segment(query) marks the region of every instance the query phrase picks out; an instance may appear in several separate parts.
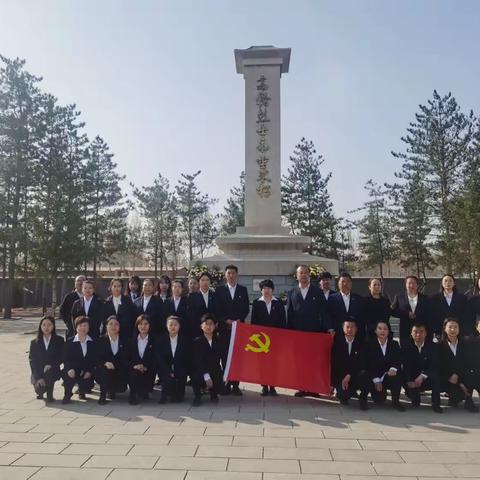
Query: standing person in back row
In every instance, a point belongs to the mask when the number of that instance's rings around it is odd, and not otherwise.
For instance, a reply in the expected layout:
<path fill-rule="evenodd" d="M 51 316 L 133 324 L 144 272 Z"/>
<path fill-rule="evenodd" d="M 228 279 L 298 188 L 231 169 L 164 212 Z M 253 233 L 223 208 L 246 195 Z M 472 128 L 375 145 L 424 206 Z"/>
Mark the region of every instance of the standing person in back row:
<path fill-rule="evenodd" d="M 235 265 L 227 265 L 225 268 L 225 285 L 218 286 L 215 292 L 216 304 L 216 313 L 218 320 L 218 329 L 220 334 L 227 347 L 230 339 L 232 323 L 236 321 L 244 322 L 249 312 L 249 300 L 247 288 L 238 284 L 238 267 Z M 234 395 L 241 396 L 242 394 L 237 381 L 230 381 L 225 390 L 227 394 L 231 391 Z M 223 368 L 225 368 L 226 362 L 226 354 L 224 354 Z M 225 348 L 226 353 L 229 348 Z"/>
<path fill-rule="evenodd" d="M 287 328 L 300 331 L 309 332 L 325 332 L 331 329 L 326 307 L 327 303 L 323 294 L 318 287 L 311 285 L 310 280 L 310 270 L 308 266 L 304 265 L 299 265 L 296 270 L 296 277 L 298 281 L 298 285 L 288 292 L 287 303 Z M 298 397 L 311 396 L 316 396 L 317 394 L 313 392 L 297 391 L 294 395 Z"/>
<path fill-rule="evenodd" d="M 89 324 L 89 334 L 91 338 L 95 339 L 99 337 L 101 328 L 103 324 L 103 315 L 104 311 L 103 302 L 95 295 L 95 286 L 92 280 L 87 279 L 83 281 L 82 288 L 82 297 L 74 302 L 72 307 L 71 316 L 72 329 L 74 330 L 74 322 L 77 317 L 84 316 L 88 318 Z"/>
<path fill-rule="evenodd" d="M 74 330 L 73 328 L 71 315 L 73 304 L 76 300 L 82 299 L 82 289 L 83 283 L 86 279 L 85 275 L 80 275 L 75 278 L 75 285 L 74 290 L 65 295 L 63 299 L 62 303 L 60 307 L 60 315 L 66 326 L 67 330 L 65 334 L 65 339 L 69 338 L 74 335 Z"/>

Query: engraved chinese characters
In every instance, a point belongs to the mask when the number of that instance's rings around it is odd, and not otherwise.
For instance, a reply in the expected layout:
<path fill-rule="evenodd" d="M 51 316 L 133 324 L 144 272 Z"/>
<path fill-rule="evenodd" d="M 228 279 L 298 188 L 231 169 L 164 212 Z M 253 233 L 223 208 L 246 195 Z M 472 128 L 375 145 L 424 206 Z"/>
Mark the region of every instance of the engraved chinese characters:
<path fill-rule="evenodd" d="M 259 167 L 256 190 L 259 196 L 263 198 L 268 198 L 271 193 L 271 180 L 268 169 L 269 159 L 267 153 L 270 149 L 267 139 L 269 130 L 268 125 L 270 121 L 268 117 L 268 107 L 271 99 L 268 94 L 268 87 L 265 76 L 261 75 L 257 82 L 257 92 L 256 103 L 258 108 L 256 121 L 257 125 L 256 132 L 258 136 L 258 140 L 256 149 L 258 153 L 256 160 Z"/>

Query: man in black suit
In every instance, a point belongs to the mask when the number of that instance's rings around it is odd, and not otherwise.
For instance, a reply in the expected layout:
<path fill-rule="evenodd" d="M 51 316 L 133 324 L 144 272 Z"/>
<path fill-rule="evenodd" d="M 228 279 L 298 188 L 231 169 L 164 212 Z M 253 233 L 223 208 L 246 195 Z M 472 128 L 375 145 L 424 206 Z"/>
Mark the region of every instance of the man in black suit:
<path fill-rule="evenodd" d="M 71 317 L 72 329 L 74 324 L 75 318 L 82 316 L 88 317 L 90 326 L 89 331 L 89 335 L 94 339 L 99 337 L 101 328 L 102 328 L 104 317 L 104 311 L 103 302 L 96 296 L 94 284 L 92 280 L 87 279 L 83 281 L 82 288 L 82 297 L 74 302 L 71 311 Z"/>
<path fill-rule="evenodd" d="M 420 406 L 421 398 L 421 393 L 427 390 L 431 390 L 431 400 L 433 412 L 444 413 L 440 403 L 440 378 L 438 348 L 436 344 L 427 341 L 427 331 L 425 325 L 416 322 L 411 329 L 411 342 L 407 345 L 405 341 L 402 346 L 404 378 L 405 384 L 405 391 L 412 403 L 412 407 L 416 407 Z"/>
<path fill-rule="evenodd" d="M 339 291 L 330 295 L 329 296 L 327 304 L 332 328 L 338 333 L 342 331 L 342 322 L 345 317 L 349 317 L 355 320 L 357 324 L 359 338 L 364 339 L 366 334 L 365 330 L 364 307 L 364 299 L 359 295 L 352 291 L 352 278 L 348 272 L 342 272 L 339 277 L 338 282 Z"/>
<path fill-rule="evenodd" d="M 331 289 L 331 286 L 333 278 L 330 272 L 326 271 L 320 274 L 319 279 L 319 286 L 327 302 L 330 295 L 335 293 L 335 291 Z"/>
<path fill-rule="evenodd" d="M 428 333 L 431 327 L 429 301 L 426 296 L 419 292 L 419 279 L 412 275 L 405 278 L 405 293 L 396 295 L 392 304 L 392 315 L 400 319 L 400 345 L 408 344 L 412 341 L 410 336 L 412 327 L 415 323 L 425 325 Z"/>
<path fill-rule="evenodd" d="M 342 405 L 347 405 L 351 397 L 355 395 L 360 389 L 360 410 L 368 410 L 367 400 L 370 384 L 366 367 L 365 344 L 357 338 L 358 329 L 356 323 L 353 319 L 347 318 L 343 322 L 343 334 L 336 334 L 332 348 L 332 385 L 336 390 L 336 394 Z"/>
<path fill-rule="evenodd" d="M 60 306 L 60 316 L 64 322 L 67 329 L 65 333 L 65 338 L 69 338 L 74 335 L 73 324 L 72 326 L 71 315 L 73 304 L 76 300 L 79 300 L 82 296 L 82 287 L 83 283 L 86 279 L 85 275 L 80 275 L 75 278 L 75 285 L 74 290 L 65 295 L 62 302 Z"/>
<path fill-rule="evenodd" d="M 216 309 L 215 302 L 216 304 L 215 293 L 210 289 L 211 281 L 211 277 L 207 272 L 203 272 L 198 279 L 199 287 L 199 291 L 189 294 L 188 299 L 188 311 L 189 321 L 192 331 L 192 339 L 202 334 L 200 327 L 200 321 L 203 315 L 208 312 L 209 313 L 216 314 Z"/>
<path fill-rule="evenodd" d="M 234 265 L 227 265 L 225 268 L 225 276 L 226 284 L 217 287 L 215 292 L 216 302 L 216 313 L 218 320 L 218 327 L 220 335 L 224 338 L 225 346 L 229 344 L 232 322 L 237 321 L 244 322 L 249 312 L 249 300 L 247 288 L 238 284 L 238 267 Z M 224 392 L 228 393 L 230 389 L 234 395 L 241 396 L 242 392 L 239 388 L 239 382 L 231 381 Z M 225 369 L 226 358 L 224 358 L 223 365 Z"/>

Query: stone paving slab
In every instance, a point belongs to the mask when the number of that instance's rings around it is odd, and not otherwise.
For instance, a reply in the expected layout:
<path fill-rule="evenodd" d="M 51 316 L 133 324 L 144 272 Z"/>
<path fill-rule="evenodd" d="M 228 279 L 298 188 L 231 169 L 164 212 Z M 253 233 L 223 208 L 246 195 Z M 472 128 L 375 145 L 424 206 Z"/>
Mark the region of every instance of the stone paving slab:
<path fill-rule="evenodd" d="M 387 405 L 361 412 L 354 401 L 347 408 L 329 399 L 294 398 L 291 391 L 280 389 L 278 398 L 262 398 L 256 385 L 243 385 L 244 397 L 222 397 L 218 406 L 206 402 L 198 409 L 191 406 L 192 393 L 188 390 L 188 404 L 157 405 L 158 391 L 151 401 L 134 407 L 127 404 L 126 394 L 102 407 L 97 404 L 98 388 L 84 401 L 79 401 L 75 395 L 72 404 L 64 406 L 58 401 L 50 406 L 36 399 L 29 381 L 27 350 L 35 322 L 16 320 L 13 325 L 0 320 L 0 365 L 0 381 L 4 387 L 0 400 L 0 479 L 13 480 L 87 479 L 92 480 L 156 479 L 169 480 L 347 480 L 400 479 L 431 480 L 461 478 L 480 479 L 480 415 L 469 414 L 462 409 L 445 409 L 444 415 L 435 415 L 428 406 L 402 413 L 394 411 Z M 62 390 L 59 384 L 55 390 L 56 399 L 62 398 Z"/>

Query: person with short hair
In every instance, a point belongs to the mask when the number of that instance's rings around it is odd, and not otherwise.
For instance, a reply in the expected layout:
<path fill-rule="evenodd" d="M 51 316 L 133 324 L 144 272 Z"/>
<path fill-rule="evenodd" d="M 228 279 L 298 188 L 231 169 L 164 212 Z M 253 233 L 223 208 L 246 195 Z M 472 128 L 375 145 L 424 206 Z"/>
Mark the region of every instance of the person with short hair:
<path fill-rule="evenodd" d="M 61 403 L 68 404 L 71 400 L 73 387 L 77 384 L 79 399 L 86 400 L 86 393 L 91 391 L 94 385 L 94 371 L 97 363 L 95 347 L 93 340 L 89 334 L 90 325 L 91 323 L 88 317 L 84 316 L 75 317 L 74 323 L 76 335 L 68 339 L 65 346 L 64 367 L 62 373 L 64 384 L 64 397 Z"/>
<path fill-rule="evenodd" d="M 333 279 L 333 278 L 330 272 L 326 271 L 320 273 L 319 278 L 319 287 L 324 296 L 326 301 L 328 301 L 329 296 L 335 292 L 331 287 Z"/>
<path fill-rule="evenodd" d="M 155 349 L 157 362 L 158 372 L 162 387 L 161 397 L 158 403 L 163 404 L 170 399 L 174 402 L 181 402 L 184 400 L 187 377 L 191 367 L 191 344 L 180 330 L 181 323 L 179 318 L 172 315 L 167 318 L 166 323 L 167 333 L 160 336 L 157 342 Z"/>
<path fill-rule="evenodd" d="M 224 346 L 216 331 L 217 325 L 217 321 L 214 315 L 207 313 L 202 317 L 201 322 L 202 335 L 196 338 L 193 343 L 193 366 L 194 372 L 192 380 L 194 393 L 194 397 L 193 406 L 198 406 L 202 404 L 201 393 L 203 389 L 208 389 L 210 394 L 210 398 L 213 403 L 218 403 L 218 396 L 224 388 L 223 379 L 223 373 L 221 363 L 224 356 Z"/>
<path fill-rule="evenodd" d="M 402 383 L 402 374 L 401 353 L 399 345 L 395 340 L 389 338 L 390 334 L 390 326 L 385 322 L 378 322 L 375 331 L 376 335 L 376 339 L 368 341 L 366 348 L 367 364 L 367 369 L 369 373 L 372 384 L 371 395 L 375 404 L 383 404 L 387 396 L 387 390 L 390 390 L 393 408 L 400 412 L 406 411 L 399 401 Z"/>
<path fill-rule="evenodd" d="M 100 396 L 98 402 L 101 406 L 107 404 L 107 395 L 110 400 L 114 400 L 117 393 L 125 392 L 127 388 L 128 364 L 128 340 L 120 336 L 121 326 L 119 321 L 115 315 L 108 317 L 105 323 L 107 332 L 95 341 L 97 365 L 95 371 L 95 378 L 100 386 Z M 126 338 L 130 339 L 131 335 Z"/>
<path fill-rule="evenodd" d="M 46 402 L 50 403 L 54 401 L 53 393 L 55 382 L 61 378 L 60 366 L 63 362 L 64 344 L 64 339 L 56 334 L 54 317 L 46 316 L 40 320 L 37 333 L 36 338 L 31 341 L 29 352 L 29 360 L 31 371 L 31 379 L 38 399 L 43 399 L 46 392 Z"/>
<path fill-rule="evenodd" d="M 174 316 L 178 318 L 180 323 L 182 334 L 188 338 L 192 339 L 192 329 L 189 324 L 188 311 L 188 300 L 184 293 L 184 284 L 182 280 L 178 279 L 174 279 L 172 282 L 172 293 L 171 297 L 167 298 L 164 303 L 163 313 L 165 318 L 165 324 L 167 317 Z M 166 331 L 166 324 L 164 329 L 164 334 Z"/>
<path fill-rule="evenodd" d="M 67 329 L 65 333 L 65 339 L 67 339 L 74 335 L 74 332 L 72 318 L 72 308 L 75 301 L 81 299 L 83 295 L 82 290 L 83 283 L 87 278 L 83 275 L 79 275 L 75 278 L 74 285 L 74 289 L 70 292 L 65 295 L 60 306 L 60 316 L 64 322 Z"/>
<path fill-rule="evenodd" d="M 375 331 L 375 326 L 380 321 L 388 323 L 390 326 L 391 307 L 390 302 L 382 293 L 382 282 L 380 278 L 374 277 L 369 279 L 368 284 L 369 294 L 364 299 L 363 315 L 367 338 L 372 339 L 376 338 Z"/>
<path fill-rule="evenodd" d="M 82 297 L 77 300 L 73 303 L 71 314 L 72 321 L 72 325 L 74 325 L 74 320 L 78 317 L 87 317 L 90 323 L 89 328 L 89 335 L 93 338 L 98 338 L 103 324 L 103 311 L 104 313 L 103 302 L 95 295 L 95 285 L 93 281 L 89 279 L 85 279 L 82 284 Z"/>
<path fill-rule="evenodd" d="M 259 286 L 262 296 L 254 301 L 252 305 L 251 324 L 255 324 L 277 328 L 286 328 L 286 315 L 285 308 L 282 301 L 273 296 L 274 286 L 274 282 L 270 279 L 265 279 L 260 282 Z M 261 395 L 264 396 L 270 395 L 276 397 L 277 393 L 274 385 L 262 385 L 262 390 Z"/>
<path fill-rule="evenodd" d="M 155 341 L 154 336 L 151 332 L 151 323 L 148 314 L 142 314 L 137 317 L 135 324 L 134 336 L 129 349 L 129 365 L 128 382 L 130 391 L 129 394 L 129 403 L 136 406 L 140 400 L 148 400 L 150 394 L 153 390 L 156 373 L 156 362 L 154 345 Z"/>
<path fill-rule="evenodd" d="M 188 286 L 188 291 L 187 295 L 191 295 L 193 293 L 198 292 L 199 287 L 199 283 L 197 277 L 195 276 L 190 276 L 188 279 L 188 283 L 187 288 Z"/>
<path fill-rule="evenodd" d="M 411 399 L 412 407 L 416 407 L 420 406 L 421 400 L 421 393 L 425 391 L 431 390 L 431 403 L 433 411 L 437 413 L 443 413 L 440 400 L 440 370 L 438 349 L 438 345 L 428 340 L 427 331 L 427 327 L 421 323 L 414 323 L 411 332 L 411 341 L 407 344 L 405 341 L 402 345 L 402 351 L 404 378 L 404 387 L 406 395 Z"/>
<path fill-rule="evenodd" d="M 349 318 L 345 318 L 342 325 L 342 334 L 336 334 L 333 342 L 331 355 L 332 379 L 332 385 L 335 389 L 337 397 L 342 405 L 347 405 L 352 397 L 357 395 L 360 390 L 359 401 L 360 410 L 368 410 L 368 402 L 367 404 L 370 383 L 366 366 L 366 355 L 364 342 L 357 337 L 358 329 L 355 320 Z"/>
<path fill-rule="evenodd" d="M 158 298 L 160 297 L 154 295 L 155 286 L 153 279 L 149 278 L 145 278 L 142 287 L 142 295 L 135 300 L 134 305 L 136 319 L 142 315 L 147 315 L 151 328 L 150 335 L 157 336 L 165 332 L 163 302 Z M 134 328 L 134 336 L 136 334 Z"/>
<path fill-rule="evenodd" d="M 105 299 L 104 305 L 102 334 L 105 335 L 106 331 L 106 322 L 108 318 L 115 316 L 119 323 L 120 330 L 119 334 L 125 338 L 132 338 L 135 318 L 135 309 L 130 296 L 123 294 L 123 279 L 116 277 L 111 280 L 109 288 L 111 295 Z"/>
<path fill-rule="evenodd" d="M 192 329 L 192 339 L 203 334 L 200 327 L 201 323 L 200 320 L 205 313 L 210 313 L 215 314 L 216 310 L 216 298 L 215 293 L 211 288 L 211 275 L 207 272 L 202 272 L 198 278 L 199 290 L 195 293 L 190 294 L 188 297 L 188 311 L 189 323 Z"/>

